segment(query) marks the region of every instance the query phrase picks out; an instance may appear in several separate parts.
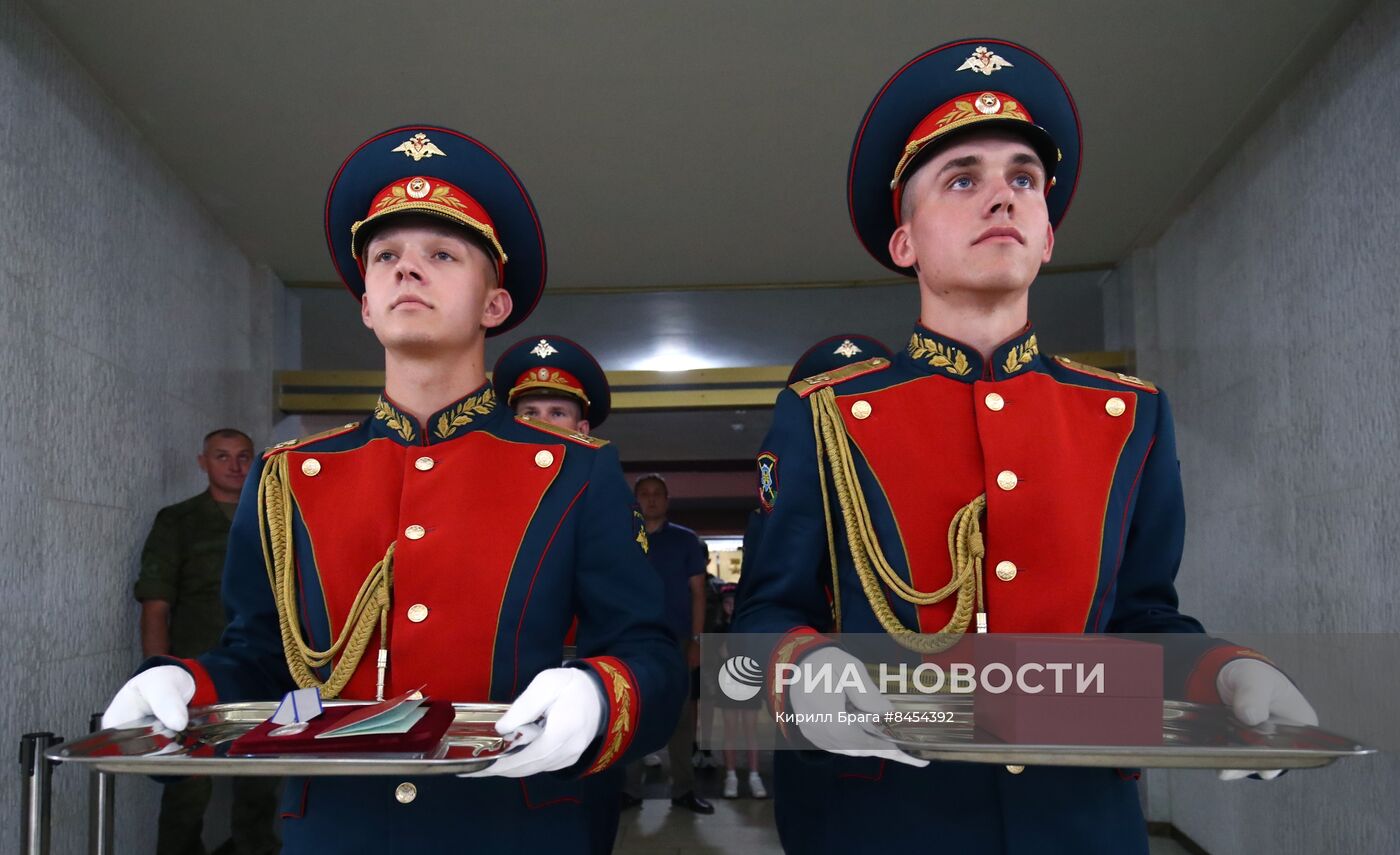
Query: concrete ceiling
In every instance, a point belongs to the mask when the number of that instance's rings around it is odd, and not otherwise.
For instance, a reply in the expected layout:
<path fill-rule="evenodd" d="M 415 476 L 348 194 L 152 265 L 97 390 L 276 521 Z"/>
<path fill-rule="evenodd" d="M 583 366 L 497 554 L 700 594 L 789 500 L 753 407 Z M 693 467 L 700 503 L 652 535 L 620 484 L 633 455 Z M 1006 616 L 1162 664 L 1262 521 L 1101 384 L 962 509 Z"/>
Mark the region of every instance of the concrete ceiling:
<path fill-rule="evenodd" d="M 1085 129 L 1086 164 L 1077 199 L 1059 237 L 1055 267 L 1110 265 L 1157 232 L 1352 17 L 1360 0 L 1151 0 L 1006 0 L 977 4 L 939 0 L 743 2 L 364 2 L 237 2 L 31 0 L 36 9 L 161 156 L 250 255 L 290 282 L 333 279 L 321 237 L 320 214 L 327 181 L 347 151 L 369 134 L 397 123 L 444 123 L 478 136 L 508 159 L 527 183 L 545 223 L 553 287 L 871 280 L 888 275 L 857 248 L 844 209 L 844 171 L 853 130 L 875 90 L 900 63 L 927 47 L 955 37 L 997 34 L 1027 43 L 1053 61 L 1076 93 Z"/>

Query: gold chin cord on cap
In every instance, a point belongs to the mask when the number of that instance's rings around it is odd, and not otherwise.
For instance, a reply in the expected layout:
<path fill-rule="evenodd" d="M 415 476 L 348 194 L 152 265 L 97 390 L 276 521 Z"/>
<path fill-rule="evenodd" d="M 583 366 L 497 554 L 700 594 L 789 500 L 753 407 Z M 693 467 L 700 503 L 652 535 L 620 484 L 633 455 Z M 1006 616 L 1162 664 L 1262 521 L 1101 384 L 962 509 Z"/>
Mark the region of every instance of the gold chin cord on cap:
<path fill-rule="evenodd" d="M 899 577 L 883 555 L 858 478 L 850 443 L 833 391 L 828 385 L 811 395 L 818 465 L 828 467 L 841 511 L 854 565 L 863 591 L 881 625 L 899 645 L 919 653 L 939 653 L 956 645 L 976 617 L 976 632 L 987 632 L 982 580 L 985 549 L 979 520 L 986 507 L 986 494 L 980 495 L 957 512 L 949 525 L 948 544 L 953 571 L 949 583 L 935 592 L 918 591 Z M 924 634 L 905 628 L 890 606 L 881 583 L 898 597 L 917 606 L 936 604 L 956 593 L 956 604 L 952 617 L 938 633 Z M 838 589 L 835 535 L 831 525 L 829 495 L 825 473 L 819 473 L 827 522 L 828 546 L 833 572 L 833 586 Z M 834 603 L 839 631 L 840 607 L 838 598 Z"/>
<path fill-rule="evenodd" d="M 276 604 L 285 657 L 292 677 L 300 688 L 317 687 L 326 700 L 337 697 L 356 670 L 377 627 L 379 632 L 376 699 L 383 700 L 388 653 L 387 644 L 388 617 L 392 591 L 392 568 L 395 543 L 391 542 L 383 558 L 374 566 L 357 593 L 335 642 L 326 650 L 315 650 L 306 643 L 300 624 L 295 572 L 290 547 L 293 519 L 287 455 L 279 453 L 269 462 L 259 483 L 259 515 L 265 564 Z M 335 662 L 328 679 L 322 682 L 313 670 Z"/>

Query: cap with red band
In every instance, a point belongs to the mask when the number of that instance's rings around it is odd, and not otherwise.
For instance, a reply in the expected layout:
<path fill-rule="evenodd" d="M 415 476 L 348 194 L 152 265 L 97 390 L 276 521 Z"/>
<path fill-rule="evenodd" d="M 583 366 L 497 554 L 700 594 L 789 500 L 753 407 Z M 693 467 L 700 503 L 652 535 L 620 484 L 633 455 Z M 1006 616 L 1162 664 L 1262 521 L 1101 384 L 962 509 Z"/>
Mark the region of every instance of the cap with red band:
<path fill-rule="evenodd" d="M 492 379 L 498 395 L 514 406 L 522 398 L 534 395 L 572 398 L 580 402 L 591 429 L 596 429 L 606 418 L 610 410 L 610 388 L 606 375 L 590 353 L 575 341 L 556 335 L 529 336 L 508 347 L 498 359 L 493 370 Z"/>
<path fill-rule="evenodd" d="M 964 94 L 941 105 L 916 125 L 905 146 L 890 183 L 893 198 L 892 203 L 896 225 L 900 220 L 900 203 L 904 187 L 904 179 L 911 175 L 923 155 L 934 149 L 933 143 L 970 126 L 989 127 L 988 122 L 1004 123 L 1017 122 L 1022 124 L 1014 129 L 1029 142 L 1036 151 L 1046 171 L 1045 194 L 1049 194 L 1056 183 L 1055 172 L 1062 155 L 1047 132 L 1038 126 L 1024 106 L 1006 93 L 984 91 Z"/>
<path fill-rule="evenodd" d="M 351 253 L 363 270 L 364 263 L 361 257 L 369 232 L 364 226 L 385 216 L 418 213 L 441 218 L 465 227 L 479 234 L 492 249 L 499 278 L 504 276 L 504 265 L 508 259 L 497 237 L 494 224 L 485 208 L 464 191 L 448 182 L 439 179 L 431 180 L 420 175 L 391 183 L 376 195 L 365 218 L 351 224 Z"/>
<path fill-rule="evenodd" d="M 582 382 L 568 372 L 558 368 L 541 367 L 530 369 L 521 374 L 507 393 L 507 400 L 511 405 L 524 394 L 560 393 L 577 398 L 586 407 L 590 402 Z"/>
<path fill-rule="evenodd" d="M 908 273 L 889 257 L 889 236 L 899 224 L 899 203 L 904 187 L 925 159 L 954 139 L 978 129 L 994 128 L 1019 135 L 1034 149 L 1046 172 L 1046 202 L 1052 225 L 1058 225 L 1074 194 L 1081 163 L 1081 131 L 1073 99 L 1063 81 L 1046 61 L 1023 46 L 1003 40 L 981 39 L 951 42 L 920 55 L 896 72 L 877 93 L 860 125 L 852 149 L 848 174 L 848 208 L 858 237 L 871 255 L 891 270 Z"/>
<path fill-rule="evenodd" d="M 522 183 L 506 163 L 478 141 L 450 129 L 417 125 L 395 128 L 377 135 L 358 146 L 340 167 L 328 190 L 325 219 L 326 242 L 337 270 L 352 295 L 359 297 L 364 293 L 363 252 L 373 224 L 404 215 L 420 215 L 447 221 L 478 236 L 496 263 L 499 284 L 511 294 L 513 307 L 505 323 L 486 332 L 493 336 L 524 322 L 537 302 L 545 284 L 546 255 L 540 222 Z"/>
<path fill-rule="evenodd" d="M 390 184 L 376 195 L 365 218 L 351 225 L 351 253 L 358 258 L 363 246 L 360 230 L 369 223 L 386 215 L 413 212 L 423 212 L 449 220 L 474 230 L 482 235 L 492 247 L 499 262 L 504 263 L 508 258 L 497 237 L 494 223 L 485 208 L 467 193 L 449 182 L 414 176 Z"/>

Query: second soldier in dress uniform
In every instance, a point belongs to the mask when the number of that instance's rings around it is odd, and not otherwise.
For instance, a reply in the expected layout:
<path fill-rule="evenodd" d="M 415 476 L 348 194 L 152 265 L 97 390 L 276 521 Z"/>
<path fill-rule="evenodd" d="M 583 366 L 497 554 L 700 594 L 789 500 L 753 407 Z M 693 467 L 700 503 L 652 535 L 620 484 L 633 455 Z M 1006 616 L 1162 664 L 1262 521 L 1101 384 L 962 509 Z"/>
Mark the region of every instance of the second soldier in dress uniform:
<path fill-rule="evenodd" d="M 814 763 L 792 751 L 777 751 L 773 759 L 774 790 L 784 794 L 774 809 L 781 812 L 780 822 L 791 816 L 794 820 L 784 823 L 786 833 L 783 838 L 790 851 L 808 851 L 801 837 L 803 817 L 824 807 L 826 798 L 835 781 L 833 763 Z M 827 337 L 810 346 L 793 364 L 786 381 L 788 385 L 872 359 L 892 360 L 893 354 L 887 346 L 872 337 L 855 333 L 843 333 Z M 750 513 L 744 534 L 742 550 L 743 556 L 735 606 L 742 600 L 753 561 L 759 550 L 766 519 L 777 495 L 778 458 L 766 450 L 760 452 L 755 462 L 759 507 Z M 718 704 L 726 704 L 723 693 L 717 691 L 714 695 Z"/>
<path fill-rule="evenodd" d="M 472 777 L 289 779 L 284 800 L 284 852 L 295 853 L 391 851 L 589 852 L 610 850 L 583 804 L 584 777 L 634 759 L 666 742 L 685 694 L 678 648 L 661 616 L 660 588 L 641 548 L 630 496 L 613 448 L 582 433 L 515 416 L 486 381 L 483 341 L 527 317 L 545 285 L 545 252 L 538 218 L 521 182 L 500 158 L 474 139 L 444 128 L 409 126 L 380 133 L 357 148 L 336 173 L 326 205 L 326 236 L 335 265 L 386 352 L 386 386 L 373 415 L 338 429 L 270 449 L 253 470 L 233 524 L 223 589 L 231 623 L 218 649 L 189 660 L 154 659 L 116 695 L 104 718 L 111 725 L 153 713 L 174 730 L 185 726 L 186 705 L 275 698 L 296 687 L 316 686 L 328 697 L 368 700 L 422 688 L 442 700 L 514 702 L 497 727 L 507 735 L 532 722 L 542 724 L 532 742 Z M 565 632 L 577 618 L 578 658 L 561 666 Z"/>
<path fill-rule="evenodd" d="M 517 415 L 549 423 L 588 436 L 601 425 L 609 413 L 611 404 L 610 386 L 605 373 L 590 353 L 576 342 L 558 335 L 530 336 L 508 347 L 498 359 L 492 373 L 493 384 L 498 396 L 504 399 Z"/>
<path fill-rule="evenodd" d="M 588 436 L 607 419 L 611 405 L 610 385 L 605 373 L 588 351 L 576 342 L 554 334 L 525 337 L 502 352 L 492 371 L 493 385 L 499 398 L 507 402 L 518 417 L 541 421 L 561 429 Z M 624 767 L 614 766 L 588 778 L 584 783 L 583 804 L 594 820 L 593 830 L 599 851 L 608 851 L 616 838 L 619 816 L 619 795 L 623 785 Z M 566 648 L 575 645 L 577 628 L 574 624 L 565 637 Z"/>
<path fill-rule="evenodd" d="M 787 380 L 788 385 L 858 363 L 862 363 L 875 358 L 890 360 L 894 356 L 887 346 L 872 337 L 854 333 L 844 333 L 825 338 L 808 348 L 791 367 Z M 760 507 L 750 514 L 743 541 L 743 567 L 747 568 L 760 543 L 763 523 L 776 495 L 777 460 L 770 452 L 760 452 L 756 460 L 757 490 Z M 740 595 L 743 588 L 743 573 L 741 568 Z"/>
<path fill-rule="evenodd" d="M 863 246 L 884 266 L 918 277 L 921 316 L 895 359 L 875 358 L 799 381 L 781 394 L 759 462 L 769 461 L 771 487 L 762 542 L 745 573 L 737 631 L 787 634 L 774 648 L 769 674 L 778 663 L 859 664 L 824 638 L 826 632 L 883 633 L 920 655 L 936 652 L 965 632 L 1066 633 L 1180 633 L 1198 640 L 1199 656 L 1167 661 L 1169 692 L 1233 704 L 1234 713 L 1252 725 L 1271 713 L 1316 722 L 1309 705 L 1282 674 L 1248 650 L 1205 638 L 1198 622 L 1178 611 L 1174 580 L 1182 550 L 1184 511 L 1171 415 L 1164 394 L 1145 381 L 1044 355 L 1027 315 L 1027 290 L 1053 252 L 1054 234 L 1080 176 L 1080 126 L 1070 94 L 1054 70 L 1031 50 L 1005 41 L 977 40 L 946 44 L 909 61 L 882 87 L 857 130 L 848 179 L 850 214 Z M 824 797 L 785 812 L 783 787 L 775 789 L 780 830 L 788 850 L 805 853 L 936 849 L 964 853 L 1147 853 L 1146 831 L 1132 774 L 1105 768 L 1024 767 L 916 761 L 855 725 L 803 725 L 801 735 L 838 756 Z M 787 694 L 793 712 L 842 709 L 846 698 L 839 693 Z"/>

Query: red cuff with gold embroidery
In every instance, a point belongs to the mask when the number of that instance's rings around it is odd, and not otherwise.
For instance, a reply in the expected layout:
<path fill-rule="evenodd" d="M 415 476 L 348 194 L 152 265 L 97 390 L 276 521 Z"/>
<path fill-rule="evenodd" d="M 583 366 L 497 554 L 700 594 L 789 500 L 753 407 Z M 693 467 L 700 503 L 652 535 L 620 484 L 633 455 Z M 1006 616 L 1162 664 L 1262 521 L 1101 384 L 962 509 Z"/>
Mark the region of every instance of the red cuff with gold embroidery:
<path fill-rule="evenodd" d="M 195 692 L 189 703 L 190 707 L 210 705 L 218 703 L 218 695 L 213 681 L 208 672 L 196 659 L 175 659 L 183 667 L 195 678 Z"/>
<path fill-rule="evenodd" d="M 785 738 L 787 733 L 781 713 L 785 711 L 785 694 L 775 690 L 780 665 L 794 664 L 802 657 L 812 650 L 832 644 L 832 640 L 822 635 L 812 628 L 804 626 L 792 629 L 781 638 L 775 647 L 769 663 L 769 702 L 780 731 Z"/>
<path fill-rule="evenodd" d="M 1222 703 L 1217 686 L 1217 679 L 1220 671 L 1227 663 L 1236 659 L 1256 659 L 1274 665 L 1265 655 L 1246 647 L 1231 645 L 1223 645 L 1209 650 L 1196 662 L 1187 678 L 1185 689 L 1186 700 L 1197 703 L 1218 705 Z"/>
<path fill-rule="evenodd" d="M 603 656 L 577 660 L 593 670 L 601 680 L 608 703 L 607 718 L 602 734 L 602 742 L 597 756 L 584 774 L 593 774 L 605 769 L 626 753 L 636 731 L 640 708 L 640 694 L 637 690 L 635 678 L 631 671 L 623 661 L 614 657 Z"/>

